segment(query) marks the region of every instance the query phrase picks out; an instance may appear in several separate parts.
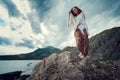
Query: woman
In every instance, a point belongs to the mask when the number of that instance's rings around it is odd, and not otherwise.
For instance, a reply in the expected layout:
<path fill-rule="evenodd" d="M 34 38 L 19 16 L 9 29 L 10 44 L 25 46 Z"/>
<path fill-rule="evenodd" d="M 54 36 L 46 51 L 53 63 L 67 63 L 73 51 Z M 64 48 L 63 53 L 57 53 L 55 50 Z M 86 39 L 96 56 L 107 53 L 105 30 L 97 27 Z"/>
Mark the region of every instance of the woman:
<path fill-rule="evenodd" d="M 88 46 L 89 48 L 88 41 L 88 30 L 87 25 L 85 21 L 85 16 L 82 10 L 80 9 L 76 6 L 74 6 L 69 12 L 68 24 L 68 28 L 69 26 L 73 26 L 75 31 L 74 34 L 76 42 L 77 48 L 78 48 L 80 52 L 79 57 L 82 59 L 86 57 L 88 52 Z"/>

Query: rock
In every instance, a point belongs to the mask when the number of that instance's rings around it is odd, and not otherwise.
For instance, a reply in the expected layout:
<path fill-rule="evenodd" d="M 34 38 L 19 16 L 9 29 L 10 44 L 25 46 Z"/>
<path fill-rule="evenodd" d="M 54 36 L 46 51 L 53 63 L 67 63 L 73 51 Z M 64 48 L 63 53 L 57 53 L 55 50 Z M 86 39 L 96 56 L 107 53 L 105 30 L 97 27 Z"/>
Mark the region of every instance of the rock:
<path fill-rule="evenodd" d="M 0 75 L 0 80 L 14 80 L 18 78 L 19 78 L 20 74 L 21 76 L 22 71 L 14 71 L 16 72 L 12 72 L 1 74 Z"/>
<path fill-rule="evenodd" d="M 80 52 L 77 48 L 78 47 L 74 47 L 68 46 L 64 48 L 61 52 L 67 51 L 77 54 L 81 53 Z"/>
<path fill-rule="evenodd" d="M 10 72 L 2 74 L 0 74 L 0 80 L 26 80 L 26 78 L 27 78 L 31 75 L 27 74 L 22 75 L 22 71 L 13 71 L 15 72 Z"/>
<path fill-rule="evenodd" d="M 77 54 L 66 51 L 58 54 L 55 53 L 50 56 L 45 58 L 42 60 L 37 64 L 32 72 L 32 73 L 29 78 L 25 79 L 28 80 L 116 80 L 120 79 L 120 65 L 119 61 L 117 62 L 118 61 L 113 62 L 107 61 L 99 61 L 95 59 L 91 59 L 93 58 L 87 56 L 86 58 L 81 60 L 78 56 Z"/>
<path fill-rule="evenodd" d="M 26 78 L 27 78 L 31 75 L 21 75 L 18 80 L 26 80 Z"/>

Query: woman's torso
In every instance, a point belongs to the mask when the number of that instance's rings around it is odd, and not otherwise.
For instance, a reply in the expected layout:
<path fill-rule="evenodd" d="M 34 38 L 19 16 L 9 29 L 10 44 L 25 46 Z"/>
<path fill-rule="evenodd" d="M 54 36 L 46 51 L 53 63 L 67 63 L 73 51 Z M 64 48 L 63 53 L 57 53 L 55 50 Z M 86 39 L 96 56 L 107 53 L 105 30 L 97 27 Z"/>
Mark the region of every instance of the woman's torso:
<path fill-rule="evenodd" d="M 85 16 L 83 12 L 81 12 L 78 16 L 74 17 L 73 18 L 74 27 L 75 29 L 79 28 L 84 35 L 83 29 L 86 29 L 88 34 L 88 30 L 87 25 L 85 20 Z M 80 24 L 79 26 L 77 25 Z"/>

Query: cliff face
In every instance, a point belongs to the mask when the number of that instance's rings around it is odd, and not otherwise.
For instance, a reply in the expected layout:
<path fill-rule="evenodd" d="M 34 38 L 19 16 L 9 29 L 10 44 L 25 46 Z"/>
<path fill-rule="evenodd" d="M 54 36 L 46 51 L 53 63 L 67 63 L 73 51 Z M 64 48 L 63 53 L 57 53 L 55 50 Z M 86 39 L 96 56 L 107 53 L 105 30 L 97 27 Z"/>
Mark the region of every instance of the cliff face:
<path fill-rule="evenodd" d="M 116 61 L 115 62 L 105 61 L 100 61 L 93 59 L 89 57 L 84 58 L 86 59 L 81 60 L 78 56 L 79 55 L 70 52 L 64 51 L 66 52 L 63 52 L 59 54 L 55 54 L 55 53 L 50 56 L 45 58 L 38 63 L 35 67 L 31 75 L 27 80 L 116 80 L 120 79 L 120 63 Z"/>

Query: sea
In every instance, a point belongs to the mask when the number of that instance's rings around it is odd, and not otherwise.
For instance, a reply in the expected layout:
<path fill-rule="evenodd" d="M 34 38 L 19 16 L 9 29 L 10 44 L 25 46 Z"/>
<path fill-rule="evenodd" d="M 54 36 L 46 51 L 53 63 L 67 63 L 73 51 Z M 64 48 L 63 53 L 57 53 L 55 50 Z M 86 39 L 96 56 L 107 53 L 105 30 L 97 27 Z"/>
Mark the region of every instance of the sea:
<path fill-rule="evenodd" d="M 32 71 L 37 63 L 38 63 L 42 60 L 0 60 L 0 74 L 11 72 L 18 71 L 22 71 L 22 74 L 31 74 Z"/>

